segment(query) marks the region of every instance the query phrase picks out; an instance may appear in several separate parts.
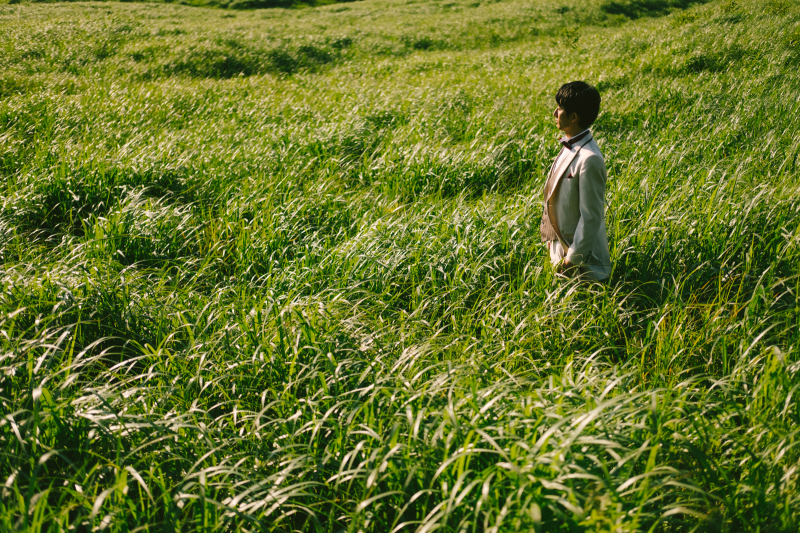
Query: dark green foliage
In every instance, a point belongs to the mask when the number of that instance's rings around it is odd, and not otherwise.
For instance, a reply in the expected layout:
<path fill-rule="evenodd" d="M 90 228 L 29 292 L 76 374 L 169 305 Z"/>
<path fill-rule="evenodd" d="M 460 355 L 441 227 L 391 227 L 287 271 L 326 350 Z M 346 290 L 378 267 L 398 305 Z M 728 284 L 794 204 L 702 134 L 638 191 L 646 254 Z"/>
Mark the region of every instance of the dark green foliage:
<path fill-rule="evenodd" d="M 428 36 L 421 36 L 417 37 L 405 36 L 403 41 L 406 46 L 414 50 L 427 50 L 441 47 L 444 44 Z"/>
<path fill-rule="evenodd" d="M 282 8 L 289 8 L 297 4 L 303 3 L 295 0 L 233 0 L 228 6 L 229 9 L 238 9 L 242 10 L 247 9 Z"/>
<path fill-rule="evenodd" d="M 693 55 L 686 60 L 686 68 L 689 72 L 696 73 L 704 71 L 717 72 L 725 70 L 731 67 L 736 63 L 748 58 L 757 55 L 740 46 L 733 46 L 726 50 L 710 51 Z"/>
<path fill-rule="evenodd" d="M 604 12 L 613 15 L 622 15 L 631 19 L 637 19 L 641 17 L 655 17 L 667 15 L 674 9 L 685 9 L 694 4 L 700 4 L 705 3 L 709 0 L 603 0 L 600 9 Z"/>
<path fill-rule="evenodd" d="M 277 8 L 302 8 L 312 6 L 328 5 L 338 2 L 353 2 L 358 0 L 113 0 L 111 1 L 128 2 L 143 1 L 161 3 L 187 5 L 197 7 L 206 7 L 239 10 L 247 10 Z M 50 3 L 55 0 L 29 0 L 34 3 Z M 13 4 L 20 3 L 22 0 L 8 0 L 8 3 Z M 65 0 L 68 2 L 77 0 Z"/>
<path fill-rule="evenodd" d="M 340 57 L 341 45 L 336 41 L 337 47 L 327 43 L 312 43 L 296 46 L 286 45 L 264 50 L 234 42 L 220 43 L 216 46 L 204 46 L 189 48 L 182 56 L 162 65 L 155 71 L 147 71 L 146 78 L 175 75 L 184 75 L 193 77 L 225 79 L 237 76 L 248 76 L 270 72 L 290 74 L 303 70 L 311 70 L 333 62 Z"/>

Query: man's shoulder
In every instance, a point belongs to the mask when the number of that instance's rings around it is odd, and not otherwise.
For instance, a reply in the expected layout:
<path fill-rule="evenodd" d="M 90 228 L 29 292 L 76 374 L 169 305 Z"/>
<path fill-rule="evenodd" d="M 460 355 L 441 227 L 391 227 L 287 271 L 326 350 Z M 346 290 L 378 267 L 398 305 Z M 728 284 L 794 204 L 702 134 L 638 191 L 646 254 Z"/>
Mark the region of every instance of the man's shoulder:
<path fill-rule="evenodd" d="M 604 157 L 602 152 L 594 137 L 583 147 L 582 154 L 583 158 L 598 158 L 604 162 Z"/>
<path fill-rule="evenodd" d="M 580 158 L 582 167 L 587 170 L 592 169 L 601 173 L 605 173 L 605 161 L 602 152 L 593 138 L 590 142 L 585 145 L 580 154 Z"/>

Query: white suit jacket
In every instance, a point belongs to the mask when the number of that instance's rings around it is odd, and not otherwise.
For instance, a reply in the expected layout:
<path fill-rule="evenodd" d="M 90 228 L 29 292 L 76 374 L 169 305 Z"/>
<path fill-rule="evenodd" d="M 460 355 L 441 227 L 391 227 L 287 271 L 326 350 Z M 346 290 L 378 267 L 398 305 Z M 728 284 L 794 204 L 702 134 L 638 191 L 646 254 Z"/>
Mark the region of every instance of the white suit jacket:
<path fill-rule="evenodd" d="M 570 263 L 580 266 L 583 273 L 596 280 L 603 280 L 611 275 L 611 264 L 604 217 L 605 213 L 605 190 L 607 174 L 603 156 L 591 133 L 570 148 L 564 148 L 564 152 L 553 164 L 548 176 L 554 175 L 553 187 L 548 190 L 546 182 L 544 194 L 548 217 L 565 251 L 565 257 Z"/>

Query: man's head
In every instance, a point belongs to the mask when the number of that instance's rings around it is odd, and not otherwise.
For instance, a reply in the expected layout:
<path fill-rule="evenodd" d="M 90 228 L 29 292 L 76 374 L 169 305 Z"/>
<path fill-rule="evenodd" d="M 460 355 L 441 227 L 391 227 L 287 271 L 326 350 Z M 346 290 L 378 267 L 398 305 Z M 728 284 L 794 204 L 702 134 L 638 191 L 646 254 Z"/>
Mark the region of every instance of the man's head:
<path fill-rule="evenodd" d="M 559 129 L 569 136 L 579 133 L 592 125 L 598 116 L 601 98 L 597 89 L 582 81 L 574 81 L 561 86 L 555 97 L 558 106 L 554 113 Z"/>

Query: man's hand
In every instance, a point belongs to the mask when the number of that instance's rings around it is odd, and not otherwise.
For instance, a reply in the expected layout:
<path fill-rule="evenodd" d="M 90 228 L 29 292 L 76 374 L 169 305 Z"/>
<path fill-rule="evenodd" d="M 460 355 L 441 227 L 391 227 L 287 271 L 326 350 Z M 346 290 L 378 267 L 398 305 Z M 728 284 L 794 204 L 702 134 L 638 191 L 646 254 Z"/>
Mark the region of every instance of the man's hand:
<path fill-rule="evenodd" d="M 556 273 L 568 277 L 572 277 L 577 269 L 576 265 L 572 264 L 565 258 L 560 261 L 556 267 Z"/>

